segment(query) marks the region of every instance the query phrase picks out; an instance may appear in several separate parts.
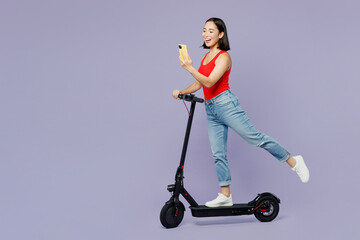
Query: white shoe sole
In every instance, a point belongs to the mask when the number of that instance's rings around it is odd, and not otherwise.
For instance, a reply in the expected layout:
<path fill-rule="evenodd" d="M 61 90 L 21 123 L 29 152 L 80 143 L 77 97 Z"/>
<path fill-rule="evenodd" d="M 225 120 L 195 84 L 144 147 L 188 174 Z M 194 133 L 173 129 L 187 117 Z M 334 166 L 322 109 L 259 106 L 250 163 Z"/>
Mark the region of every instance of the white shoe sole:
<path fill-rule="evenodd" d="M 205 202 L 205 206 L 207 207 L 211 207 L 209 208 L 214 207 L 226 207 L 233 206 L 233 202 L 224 203 L 216 204 L 212 204 L 207 202 L 206 204 Z"/>

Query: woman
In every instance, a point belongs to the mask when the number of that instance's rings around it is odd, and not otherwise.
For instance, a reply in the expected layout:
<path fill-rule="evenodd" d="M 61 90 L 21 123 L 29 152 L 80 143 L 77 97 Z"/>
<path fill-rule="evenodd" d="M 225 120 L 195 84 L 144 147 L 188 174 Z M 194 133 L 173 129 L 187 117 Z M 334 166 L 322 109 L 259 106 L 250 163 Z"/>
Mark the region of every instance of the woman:
<path fill-rule="evenodd" d="M 287 162 L 294 172 L 295 170 L 302 182 L 306 183 L 309 179 L 309 171 L 302 157 L 298 156 L 292 157 L 289 152 L 285 149 L 276 141 L 270 137 L 256 130 L 239 104 L 237 97 L 231 93 L 229 86 L 228 80 L 232 65 L 231 57 L 227 52 L 230 48 L 225 24 L 220 18 L 211 18 L 207 20 L 203 29 L 202 38 L 204 39 L 203 48 L 211 50 L 203 56 L 198 72 L 193 66 L 191 58 L 179 57 L 180 63 L 183 68 L 190 72 L 196 81 L 184 90 L 173 90 L 173 97 L 177 99 L 179 94 L 189 94 L 203 88 L 204 93 L 208 127 L 208 133 L 221 191 L 216 199 L 205 203 L 206 207 L 233 206 L 230 190 L 231 177 L 227 157 L 227 140 L 228 126 L 235 131 L 249 143 L 262 148 L 266 150 L 281 162 Z"/>

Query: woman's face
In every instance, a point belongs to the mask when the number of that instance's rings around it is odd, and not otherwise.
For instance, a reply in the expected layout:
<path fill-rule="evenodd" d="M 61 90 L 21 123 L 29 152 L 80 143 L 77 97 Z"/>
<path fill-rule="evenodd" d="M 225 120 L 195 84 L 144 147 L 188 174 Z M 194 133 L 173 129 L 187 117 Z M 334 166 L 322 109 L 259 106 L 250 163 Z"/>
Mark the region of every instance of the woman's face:
<path fill-rule="evenodd" d="M 224 33 L 219 33 L 219 31 L 216 25 L 213 21 L 209 21 L 207 22 L 206 22 L 204 27 L 203 30 L 202 36 L 204 40 L 206 46 L 210 48 L 218 44 L 219 39 L 223 37 Z"/>

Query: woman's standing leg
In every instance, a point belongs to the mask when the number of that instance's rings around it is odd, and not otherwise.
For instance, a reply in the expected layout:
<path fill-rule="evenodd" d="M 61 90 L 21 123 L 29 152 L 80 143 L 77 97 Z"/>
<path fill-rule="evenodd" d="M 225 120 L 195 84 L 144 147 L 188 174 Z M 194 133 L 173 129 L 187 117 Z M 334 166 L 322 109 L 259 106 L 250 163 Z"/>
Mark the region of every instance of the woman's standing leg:
<path fill-rule="evenodd" d="M 228 162 L 227 157 L 227 147 L 228 127 L 219 121 L 216 115 L 212 111 L 212 104 L 208 103 L 206 106 L 207 114 L 207 119 L 208 131 L 209 139 L 213 156 L 219 184 L 221 188 L 221 192 L 216 199 L 205 203 L 206 206 L 211 207 L 228 206 L 232 206 L 233 204 L 230 192 L 231 176 Z"/>
<path fill-rule="evenodd" d="M 218 121 L 212 116 L 208 116 L 208 131 L 209 139 L 213 157 L 214 159 L 215 167 L 217 174 L 220 187 L 230 185 L 231 181 L 231 176 L 228 162 L 227 157 L 227 145 L 228 127 Z"/>

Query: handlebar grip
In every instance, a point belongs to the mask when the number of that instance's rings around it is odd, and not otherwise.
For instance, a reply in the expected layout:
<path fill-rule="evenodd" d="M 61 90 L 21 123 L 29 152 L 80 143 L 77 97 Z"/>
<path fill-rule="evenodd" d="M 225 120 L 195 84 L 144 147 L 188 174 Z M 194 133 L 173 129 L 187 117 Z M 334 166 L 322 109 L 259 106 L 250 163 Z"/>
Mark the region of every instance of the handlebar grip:
<path fill-rule="evenodd" d="M 198 98 L 194 95 L 193 94 L 187 95 L 183 94 L 179 94 L 178 96 L 179 98 L 184 100 L 187 101 L 192 102 L 196 102 L 203 103 L 204 101 L 204 99 Z"/>

